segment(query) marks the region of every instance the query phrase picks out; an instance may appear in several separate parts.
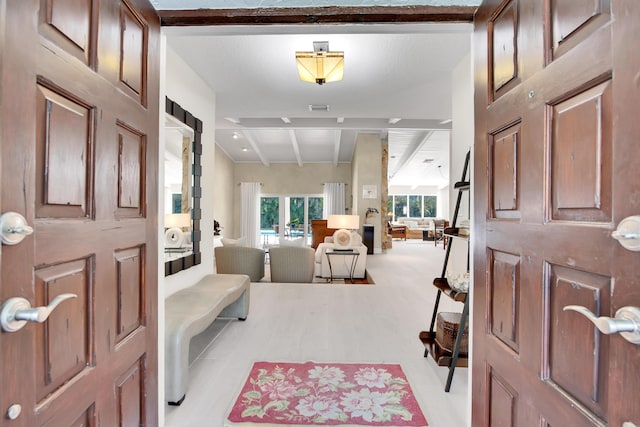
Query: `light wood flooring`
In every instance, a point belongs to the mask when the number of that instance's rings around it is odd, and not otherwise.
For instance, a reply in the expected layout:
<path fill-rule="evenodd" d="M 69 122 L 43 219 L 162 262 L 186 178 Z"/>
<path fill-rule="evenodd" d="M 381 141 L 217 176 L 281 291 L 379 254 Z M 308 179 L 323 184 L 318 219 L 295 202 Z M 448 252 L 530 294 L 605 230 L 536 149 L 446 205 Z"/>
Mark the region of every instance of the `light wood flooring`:
<path fill-rule="evenodd" d="M 192 340 L 190 378 L 186 399 L 180 407 L 165 406 L 165 425 L 169 427 L 221 427 L 254 361 L 291 361 L 396 363 L 401 364 L 430 427 L 460 427 L 468 425 L 468 368 L 457 368 L 450 393 L 443 392 L 448 370 L 437 366 L 431 357 L 423 358 L 424 347 L 418 339 L 418 331 L 428 329 L 437 290 L 431 285 L 433 278 L 441 274 L 444 252 L 441 245 L 436 248 L 432 243 L 410 238 L 407 242 L 394 240 L 392 249 L 367 257 L 367 268 L 376 285 L 312 284 L 282 284 L 262 282 L 252 284 L 250 314 L 245 322 L 234 320 L 217 320 L 209 330 Z M 439 311 L 462 311 L 462 305 L 443 296 Z"/>

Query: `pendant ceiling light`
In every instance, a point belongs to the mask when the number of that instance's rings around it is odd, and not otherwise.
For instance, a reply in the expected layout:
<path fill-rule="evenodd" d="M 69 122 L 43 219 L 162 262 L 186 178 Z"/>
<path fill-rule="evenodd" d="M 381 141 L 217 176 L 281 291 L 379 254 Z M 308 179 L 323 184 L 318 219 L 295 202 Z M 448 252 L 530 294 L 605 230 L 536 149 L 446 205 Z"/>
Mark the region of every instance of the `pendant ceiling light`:
<path fill-rule="evenodd" d="M 298 72 L 301 80 L 314 83 L 321 85 L 325 83 L 342 80 L 344 68 L 344 52 L 329 52 L 328 42 L 313 42 L 314 48 L 314 52 L 296 52 L 296 60 L 298 68 Z"/>

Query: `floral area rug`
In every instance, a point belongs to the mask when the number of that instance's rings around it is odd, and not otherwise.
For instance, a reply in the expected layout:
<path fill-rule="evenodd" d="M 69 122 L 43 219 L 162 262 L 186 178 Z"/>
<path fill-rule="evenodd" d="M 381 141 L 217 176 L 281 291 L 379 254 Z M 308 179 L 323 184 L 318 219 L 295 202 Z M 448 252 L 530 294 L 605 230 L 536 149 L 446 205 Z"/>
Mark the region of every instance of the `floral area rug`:
<path fill-rule="evenodd" d="M 420 427 L 428 425 L 399 364 L 362 364 L 340 363 L 328 364 L 311 362 L 301 363 L 285 363 L 255 362 L 248 378 L 228 416 L 225 426 L 300 426 L 317 425 L 340 426 L 403 426 Z"/>

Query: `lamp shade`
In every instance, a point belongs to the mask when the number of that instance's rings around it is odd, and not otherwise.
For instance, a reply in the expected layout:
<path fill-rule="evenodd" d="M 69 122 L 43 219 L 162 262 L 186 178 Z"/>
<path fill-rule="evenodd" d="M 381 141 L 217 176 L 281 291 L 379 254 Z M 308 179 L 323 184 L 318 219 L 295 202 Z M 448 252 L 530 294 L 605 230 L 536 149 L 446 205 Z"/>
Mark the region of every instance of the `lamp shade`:
<path fill-rule="evenodd" d="M 164 228 L 171 228 L 175 227 L 182 228 L 187 228 L 191 226 L 191 218 L 190 214 L 186 213 L 182 213 L 178 214 L 165 214 L 164 221 Z"/>
<path fill-rule="evenodd" d="M 300 79 L 307 82 L 317 83 L 321 85 L 328 82 L 338 81 L 343 79 L 344 65 L 344 52 L 320 52 L 296 52 L 296 60 Z"/>
<path fill-rule="evenodd" d="M 327 226 L 328 228 L 341 229 L 355 230 L 359 228 L 359 220 L 361 218 L 357 215 L 328 215 Z"/>

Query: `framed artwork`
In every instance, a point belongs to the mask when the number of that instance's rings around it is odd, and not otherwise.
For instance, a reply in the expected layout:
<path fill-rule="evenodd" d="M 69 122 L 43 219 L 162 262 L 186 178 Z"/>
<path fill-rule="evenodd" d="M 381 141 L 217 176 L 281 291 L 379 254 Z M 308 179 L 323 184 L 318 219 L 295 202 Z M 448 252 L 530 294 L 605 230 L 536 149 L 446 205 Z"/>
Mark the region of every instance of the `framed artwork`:
<path fill-rule="evenodd" d="M 173 193 L 172 196 L 172 213 L 182 213 L 182 194 L 180 193 Z"/>
<path fill-rule="evenodd" d="M 377 186 L 375 185 L 363 185 L 363 193 L 362 198 L 365 199 L 373 199 L 377 198 Z"/>

